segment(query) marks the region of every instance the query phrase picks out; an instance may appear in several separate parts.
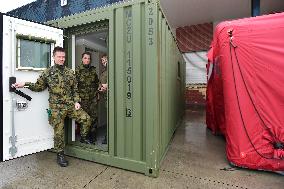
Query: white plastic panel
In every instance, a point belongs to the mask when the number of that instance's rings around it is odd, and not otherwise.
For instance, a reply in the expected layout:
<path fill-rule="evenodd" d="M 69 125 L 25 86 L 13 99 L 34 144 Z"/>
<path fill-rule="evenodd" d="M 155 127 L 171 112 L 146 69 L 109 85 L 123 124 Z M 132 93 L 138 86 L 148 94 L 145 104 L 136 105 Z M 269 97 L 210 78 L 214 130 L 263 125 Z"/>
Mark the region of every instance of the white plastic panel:
<path fill-rule="evenodd" d="M 52 148 L 54 144 L 53 141 L 53 128 L 48 123 L 48 117 L 46 111 L 48 107 L 48 91 L 46 90 L 42 92 L 33 92 L 27 89 L 19 89 L 33 98 L 30 102 L 16 94 L 9 92 L 9 77 L 14 76 L 17 78 L 17 82 L 28 81 L 35 82 L 41 72 L 31 71 L 16 71 L 16 34 L 29 35 L 35 37 L 51 39 L 56 41 L 56 44 L 52 45 L 51 52 L 55 46 L 63 46 L 63 31 L 55 28 L 11 17 L 4 15 L 3 22 L 3 48 L 3 79 L 2 83 L 3 87 L 3 161 L 34 153 Z M 9 139 L 12 134 L 13 123 L 14 123 L 15 135 L 17 136 L 17 140 L 15 144 L 17 151 L 13 157 L 9 151 L 12 145 Z M 28 102 L 28 108 L 20 111 L 13 106 L 17 100 L 20 101 L 24 101 Z"/>
<path fill-rule="evenodd" d="M 183 55 L 186 62 L 186 84 L 192 84 L 203 83 L 207 83 L 206 73 L 207 55 L 206 57 L 207 53 L 206 51 L 201 51 L 199 52 L 184 53 Z"/>

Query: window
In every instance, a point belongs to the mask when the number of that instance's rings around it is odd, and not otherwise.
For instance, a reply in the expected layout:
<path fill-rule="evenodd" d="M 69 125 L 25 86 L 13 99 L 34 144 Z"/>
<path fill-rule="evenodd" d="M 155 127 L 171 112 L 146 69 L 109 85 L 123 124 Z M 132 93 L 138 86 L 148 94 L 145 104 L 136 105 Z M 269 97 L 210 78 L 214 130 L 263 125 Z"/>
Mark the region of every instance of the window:
<path fill-rule="evenodd" d="M 17 40 L 17 70 L 43 70 L 49 67 L 51 63 L 51 48 L 54 44 L 54 42 L 50 40 L 49 41 L 42 39 L 29 37 L 27 40 L 25 37 L 18 37 Z"/>

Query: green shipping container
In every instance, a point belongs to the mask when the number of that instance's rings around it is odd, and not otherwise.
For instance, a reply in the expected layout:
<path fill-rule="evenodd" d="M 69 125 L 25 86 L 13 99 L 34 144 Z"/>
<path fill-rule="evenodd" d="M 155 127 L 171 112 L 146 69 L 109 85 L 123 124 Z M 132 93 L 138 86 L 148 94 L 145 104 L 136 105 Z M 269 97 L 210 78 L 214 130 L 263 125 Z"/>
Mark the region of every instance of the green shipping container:
<path fill-rule="evenodd" d="M 157 178 L 161 162 L 166 153 L 167 148 L 176 128 L 180 124 L 184 111 L 185 65 L 184 61 L 158 1 L 154 0 L 136 0 L 115 4 L 111 6 L 89 11 L 48 22 L 48 24 L 64 29 L 65 35 L 65 45 L 68 50 L 68 63 L 69 67 L 74 57 L 75 39 L 92 32 L 107 31 L 107 53 L 109 58 L 108 69 L 108 82 L 109 88 L 108 93 L 107 124 L 108 146 L 106 150 L 102 150 L 82 145 L 72 142 L 70 124 L 66 128 L 67 137 L 66 154 L 83 159 L 146 174 Z"/>

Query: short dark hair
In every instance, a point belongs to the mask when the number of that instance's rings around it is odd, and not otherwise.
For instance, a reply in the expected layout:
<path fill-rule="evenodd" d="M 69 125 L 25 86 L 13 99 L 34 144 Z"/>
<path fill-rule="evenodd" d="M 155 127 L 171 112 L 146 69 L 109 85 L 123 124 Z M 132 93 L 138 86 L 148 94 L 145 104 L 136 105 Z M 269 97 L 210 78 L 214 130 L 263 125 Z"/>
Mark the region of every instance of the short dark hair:
<path fill-rule="evenodd" d="M 108 57 L 107 54 L 103 54 L 101 57 L 101 58 L 106 57 L 107 58 Z"/>
<path fill-rule="evenodd" d="M 64 52 L 65 54 L 65 52 L 64 48 L 60 47 L 61 46 L 56 46 L 53 51 L 53 56 L 54 56 L 56 52 Z"/>
<path fill-rule="evenodd" d="M 82 57 L 83 59 L 84 55 L 89 55 L 91 59 L 91 53 L 89 52 L 84 52 L 83 54 L 82 52 Z"/>

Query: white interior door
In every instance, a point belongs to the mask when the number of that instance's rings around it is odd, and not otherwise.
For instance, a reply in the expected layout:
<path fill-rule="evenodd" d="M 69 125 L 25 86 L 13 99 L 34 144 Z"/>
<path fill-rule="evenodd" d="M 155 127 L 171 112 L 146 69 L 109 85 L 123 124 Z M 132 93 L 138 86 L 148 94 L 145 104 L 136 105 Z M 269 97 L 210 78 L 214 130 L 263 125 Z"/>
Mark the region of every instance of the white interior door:
<path fill-rule="evenodd" d="M 55 46 L 63 46 L 63 31 L 59 29 L 40 24 L 11 17 L 4 15 L 0 15 L 2 20 L 2 36 L 3 41 L 2 46 L 2 67 L 2 90 L 3 100 L 2 104 L 3 114 L 2 141 L 2 152 L 1 156 L 3 161 L 38 152 L 52 148 L 54 144 L 53 139 L 53 129 L 48 123 L 48 115 L 46 109 L 48 109 L 48 91 L 38 92 L 33 92 L 27 89 L 19 89 L 33 99 L 30 101 L 12 92 L 9 92 L 9 77 L 16 77 L 17 82 L 26 81 L 35 82 L 38 77 L 45 68 L 53 64 L 52 55 L 52 51 Z"/>

